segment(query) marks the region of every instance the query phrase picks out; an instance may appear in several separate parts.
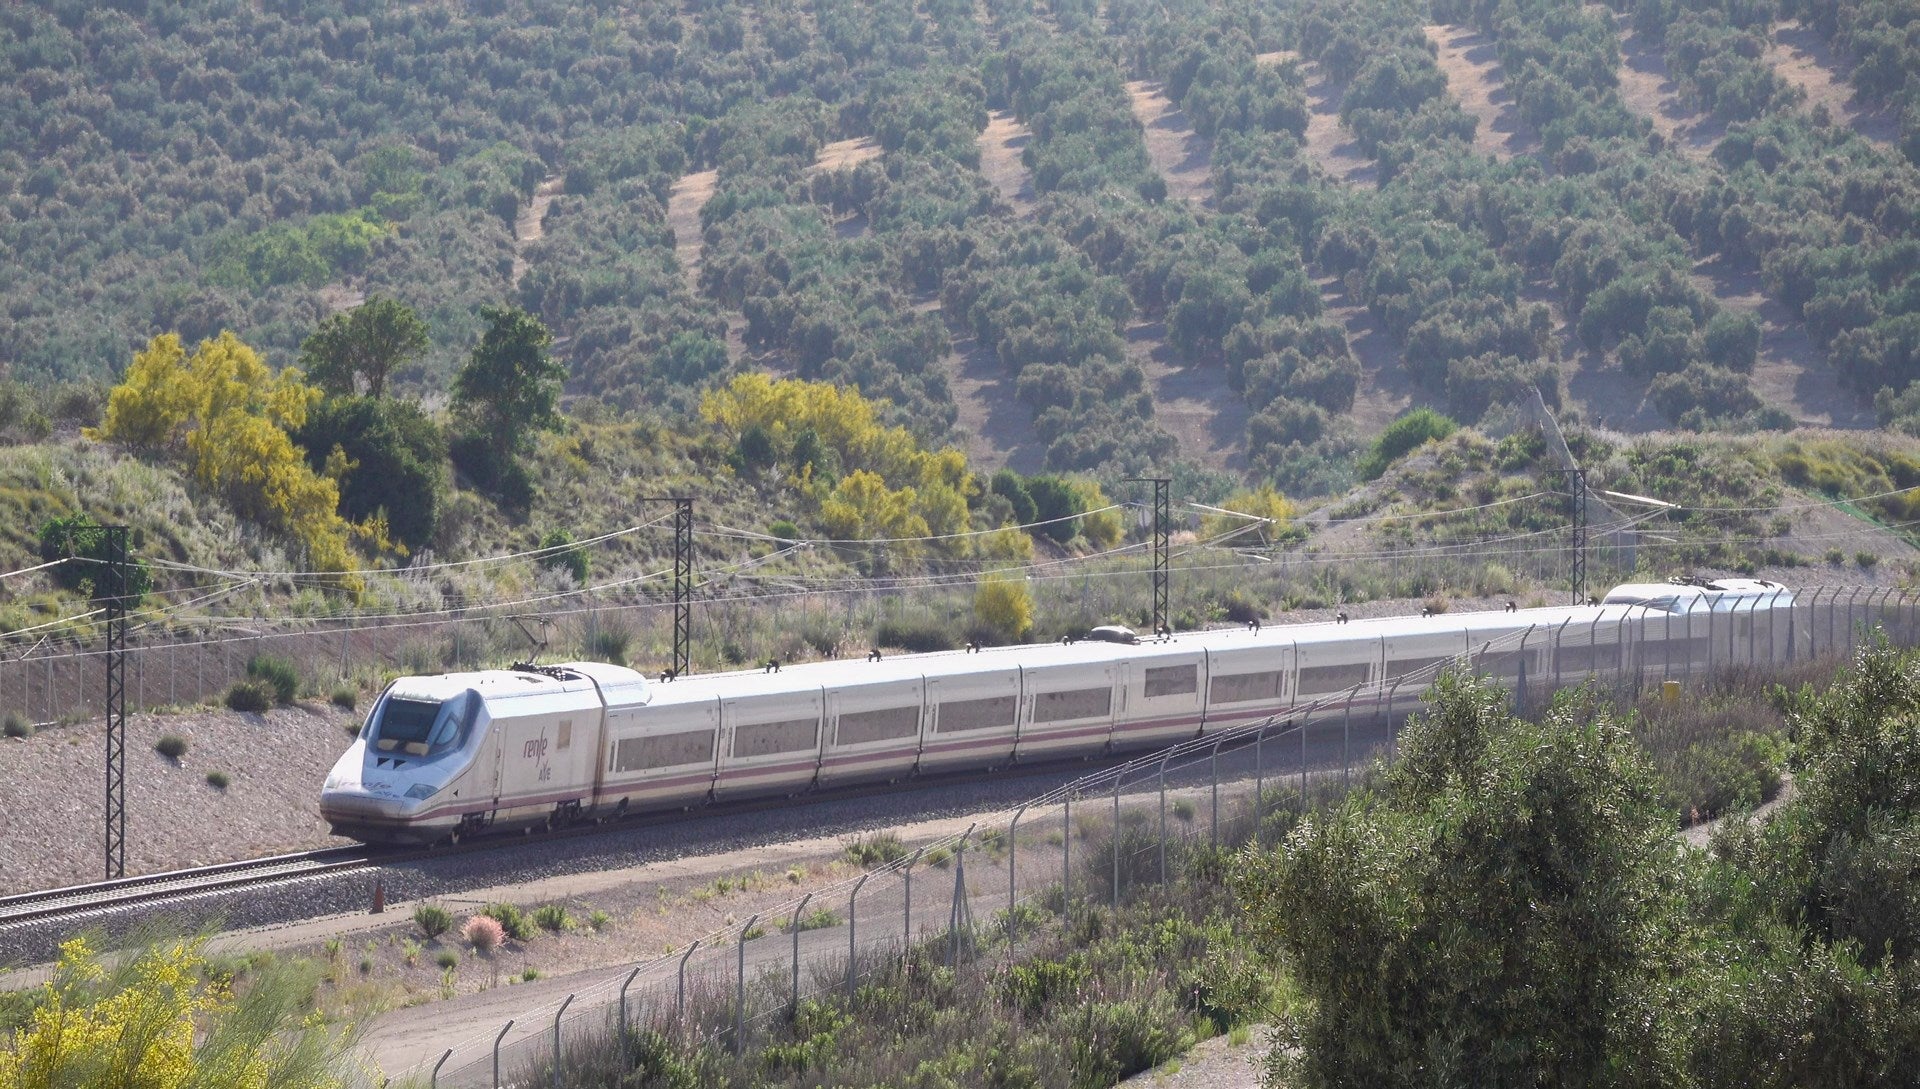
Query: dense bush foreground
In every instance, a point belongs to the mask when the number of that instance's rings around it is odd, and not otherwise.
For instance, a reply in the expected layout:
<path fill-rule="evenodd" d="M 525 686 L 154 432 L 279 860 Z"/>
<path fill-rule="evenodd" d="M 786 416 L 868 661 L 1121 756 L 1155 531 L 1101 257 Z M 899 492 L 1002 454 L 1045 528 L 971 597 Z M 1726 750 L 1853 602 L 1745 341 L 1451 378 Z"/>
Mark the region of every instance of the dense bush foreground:
<path fill-rule="evenodd" d="M 1707 855 L 1675 850 L 1658 776 L 1620 718 L 1587 693 L 1568 694 L 1537 724 L 1512 717 L 1498 688 L 1457 678 L 1442 685 L 1433 710 L 1405 734 L 1402 760 L 1373 792 L 1357 794 L 1331 812 L 1305 821 L 1277 853 L 1245 856 L 1236 886 L 1252 907 L 1260 943 L 1276 955 L 1304 999 L 1290 1010 L 1271 1065 L 1285 1083 L 1315 1086 L 1407 1085 L 1814 1086 L 1910 1084 L 1920 1065 L 1920 856 L 1920 717 L 1920 657 L 1880 647 L 1866 651 L 1829 691 L 1783 694 L 1799 794 L 1764 825 L 1723 832 Z"/>

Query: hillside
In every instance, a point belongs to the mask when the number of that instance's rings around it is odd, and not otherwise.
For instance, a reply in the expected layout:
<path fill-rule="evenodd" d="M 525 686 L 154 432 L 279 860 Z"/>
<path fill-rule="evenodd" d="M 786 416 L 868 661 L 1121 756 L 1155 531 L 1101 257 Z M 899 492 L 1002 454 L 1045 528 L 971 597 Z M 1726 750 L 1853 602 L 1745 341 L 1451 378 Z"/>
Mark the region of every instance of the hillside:
<path fill-rule="evenodd" d="M 1617 429 L 1857 426 L 1904 418 L 1914 343 L 1906 330 L 1915 175 L 1890 127 L 1908 57 L 1883 50 L 1857 63 L 1866 15 L 1746 24 L 1747 7 L 1720 0 L 1619 0 L 1616 12 L 1570 0 L 1531 0 L 1499 9 L 1393 0 L 1253 6 L 1226 0 L 1149 4 L 724 2 L 687 9 L 641 0 L 570 9 L 515 1 L 476 9 L 258 6 L 208 1 L 94 10 L 15 6 L 1 18 L 0 237 L 11 257 L 0 358 L 16 380 L 108 381 L 153 334 L 175 330 L 189 343 L 230 328 L 284 366 L 322 317 L 378 295 L 399 298 L 426 320 L 430 346 L 395 379 L 413 394 L 441 390 L 481 331 L 480 304 L 517 302 L 549 325 L 574 395 L 680 414 L 703 386 L 743 367 L 862 385 L 929 443 L 959 442 L 984 464 L 1120 475 L 1173 469 L 1271 480 L 1295 494 L 1340 488 L 1352 454 L 1406 404 L 1432 404 L 1467 422 L 1500 412 L 1526 387 Z"/>
<path fill-rule="evenodd" d="M 1139 612 L 1130 579 L 1144 526 L 1105 507 L 1147 498 L 1139 476 L 1171 476 L 1177 501 L 1276 508 L 1260 488 L 1292 500 L 1301 570 L 1349 574 L 1238 587 L 1268 604 L 1519 592 L 1558 580 L 1555 547 L 1527 548 L 1560 522 L 1558 462 L 1528 447 L 1535 389 L 1558 414 L 1596 485 L 1708 508 L 1786 505 L 1792 514 L 1650 523 L 1632 563 L 1782 572 L 1841 556 L 1853 578 L 1900 578 L 1907 513 L 1894 499 L 1833 514 L 1829 499 L 1910 488 L 1907 434 L 1920 434 L 1913 145 L 1893 129 L 1910 58 L 1858 9 L 1768 13 L 1724 0 L 1283 3 L 852 0 L 377 8 L 201 2 L 97 9 L 17 5 L 0 14 L 0 235 L 13 274 L 0 283 L 0 497 L 8 571 L 61 553 L 49 520 L 130 521 L 162 595 L 148 631 L 175 638 L 286 613 L 314 628 L 376 617 L 492 618 L 485 641 L 427 630 L 383 644 L 387 661 L 502 653 L 530 638 L 497 617 L 516 608 L 569 617 L 566 638 L 641 659 L 664 651 L 651 614 L 610 635 L 596 610 L 658 604 L 672 548 L 655 496 L 696 495 L 704 595 L 742 599 L 713 615 L 702 653 L 730 661 L 823 653 L 855 642 L 966 638 L 982 571 L 1032 572 L 1039 633 Z M 0 622 L 27 642 L 93 629 L 73 567 L 10 580 Z M 1187 621 L 1225 616 L 1240 561 L 1183 507 L 1198 544 Z M 838 617 L 762 633 L 767 599 L 856 586 L 865 596 Z M 1377 444 L 1423 406 L 1467 429 L 1399 466 Z M 1495 502 L 1497 515 L 1423 522 L 1409 515 Z M 752 410 L 713 408 L 768 373 Z M 1425 543 L 1441 558 L 1396 564 L 1382 553 Z M 146 391 L 115 409 L 109 387 Z M 912 588 L 911 608 L 875 595 Z"/>

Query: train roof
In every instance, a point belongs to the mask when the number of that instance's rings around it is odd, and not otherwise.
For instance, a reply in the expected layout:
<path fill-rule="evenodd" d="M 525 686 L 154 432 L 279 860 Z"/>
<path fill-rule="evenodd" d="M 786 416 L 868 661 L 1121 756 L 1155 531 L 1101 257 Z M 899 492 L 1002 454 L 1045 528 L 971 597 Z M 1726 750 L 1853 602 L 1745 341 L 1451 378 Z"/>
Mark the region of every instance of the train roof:
<path fill-rule="evenodd" d="M 644 676 L 633 669 L 604 663 L 576 662 L 553 666 L 479 670 L 399 678 L 388 693 L 401 698 L 441 701 L 472 690 L 488 700 L 593 692 L 597 687 L 609 704 L 643 704 L 648 701 L 649 686 Z"/>
<path fill-rule="evenodd" d="M 978 673 L 999 665 L 1007 671 L 1122 661 L 1139 662 L 1200 652 L 1380 638 L 1393 639 L 1426 635 L 1457 636 L 1466 628 L 1514 630 L 1533 626 L 1547 628 L 1627 615 L 1631 607 L 1581 605 L 1505 611 L 1487 611 L 1353 619 L 1344 623 L 1329 621 L 1199 630 L 1128 644 L 1086 639 L 1070 643 L 1024 644 L 980 649 L 892 655 L 881 659 L 847 658 L 782 666 L 778 675 L 761 668 L 692 675 L 653 686 L 653 706 L 677 705 L 774 691 L 868 683 L 877 684 Z"/>

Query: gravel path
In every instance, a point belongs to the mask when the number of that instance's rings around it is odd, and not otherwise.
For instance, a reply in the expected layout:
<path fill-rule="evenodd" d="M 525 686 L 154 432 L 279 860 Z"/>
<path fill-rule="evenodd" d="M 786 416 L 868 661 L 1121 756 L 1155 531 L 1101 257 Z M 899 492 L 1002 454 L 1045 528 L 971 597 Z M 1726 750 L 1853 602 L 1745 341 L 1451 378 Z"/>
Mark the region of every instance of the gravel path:
<path fill-rule="evenodd" d="M 1269 1047 L 1266 1028 L 1255 1028 L 1245 1044 L 1233 1046 L 1227 1036 L 1217 1036 L 1199 1043 L 1184 1056 L 1156 1070 L 1140 1073 L 1121 1084 L 1130 1089 L 1260 1089 L 1265 1060 Z"/>

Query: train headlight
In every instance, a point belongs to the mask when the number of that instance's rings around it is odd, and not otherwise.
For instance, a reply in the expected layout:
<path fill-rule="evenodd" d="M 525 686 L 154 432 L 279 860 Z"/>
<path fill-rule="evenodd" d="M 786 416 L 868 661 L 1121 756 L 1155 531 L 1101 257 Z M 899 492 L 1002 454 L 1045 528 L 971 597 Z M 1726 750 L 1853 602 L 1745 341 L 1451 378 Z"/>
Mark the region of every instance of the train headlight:
<path fill-rule="evenodd" d="M 439 787 L 423 783 L 418 783 L 408 788 L 405 794 L 405 798 L 417 800 L 426 800 L 438 792 Z"/>

